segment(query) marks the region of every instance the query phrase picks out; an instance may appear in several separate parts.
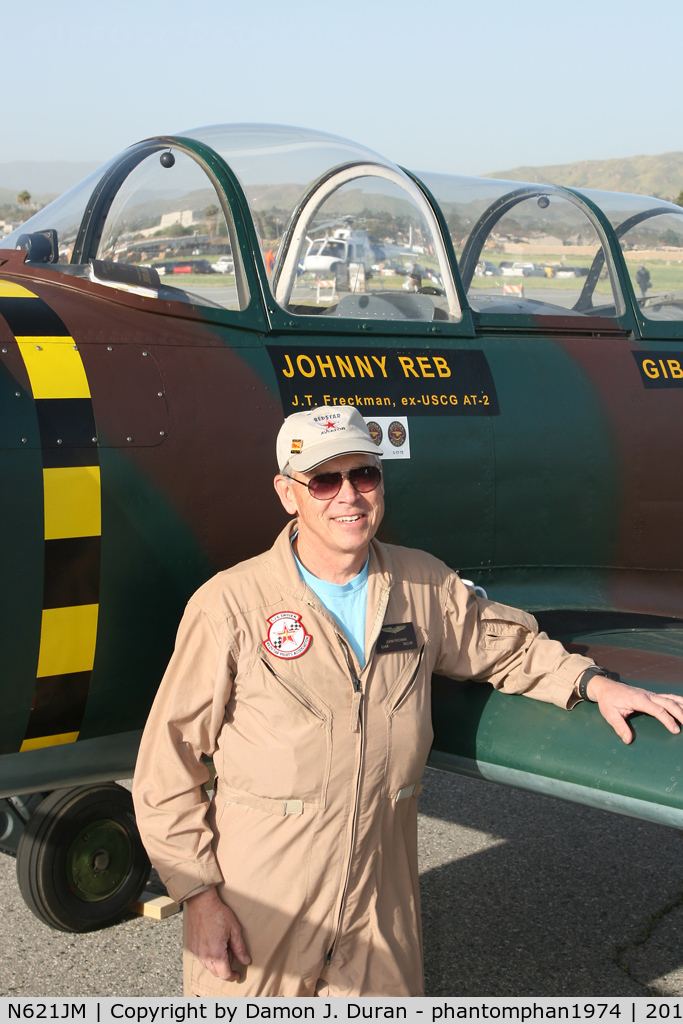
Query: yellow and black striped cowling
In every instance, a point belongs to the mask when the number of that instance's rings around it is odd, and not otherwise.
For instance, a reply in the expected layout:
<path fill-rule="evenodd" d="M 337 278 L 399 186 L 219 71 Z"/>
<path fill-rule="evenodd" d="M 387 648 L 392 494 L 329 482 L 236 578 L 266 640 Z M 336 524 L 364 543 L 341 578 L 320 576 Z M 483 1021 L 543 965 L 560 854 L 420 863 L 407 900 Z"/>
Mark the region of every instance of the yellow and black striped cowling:
<path fill-rule="evenodd" d="M 97 434 L 88 380 L 78 348 L 61 319 L 43 300 L 21 285 L 0 280 L 0 312 L 13 334 L 27 372 L 35 404 L 42 453 L 44 509 L 44 576 L 42 617 L 34 696 L 21 751 L 74 742 L 78 737 L 88 695 L 95 655 L 99 602 L 101 527 L 101 497 Z"/>

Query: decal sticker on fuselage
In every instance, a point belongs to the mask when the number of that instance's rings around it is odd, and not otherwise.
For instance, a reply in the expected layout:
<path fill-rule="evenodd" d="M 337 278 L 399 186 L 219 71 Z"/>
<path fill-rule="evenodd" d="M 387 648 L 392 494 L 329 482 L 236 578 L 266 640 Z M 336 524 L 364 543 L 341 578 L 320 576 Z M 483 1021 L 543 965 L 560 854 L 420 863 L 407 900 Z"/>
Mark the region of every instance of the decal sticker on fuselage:
<path fill-rule="evenodd" d="M 335 347 L 282 347 L 266 346 L 275 371 L 285 415 L 317 406 L 354 405 L 363 415 L 376 421 L 379 414 L 387 417 L 439 415 L 486 416 L 499 414 L 497 394 L 489 365 L 484 352 L 476 349 L 359 349 Z"/>
<path fill-rule="evenodd" d="M 642 378 L 643 384 L 646 389 L 683 388 L 683 355 L 674 354 L 672 351 L 656 352 L 632 351 Z"/>
<path fill-rule="evenodd" d="M 381 460 L 410 459 L 410 445 L 408 421 L 408 417 L 366 417 L 366 424 L 373 440 L 382 451 Z"/>

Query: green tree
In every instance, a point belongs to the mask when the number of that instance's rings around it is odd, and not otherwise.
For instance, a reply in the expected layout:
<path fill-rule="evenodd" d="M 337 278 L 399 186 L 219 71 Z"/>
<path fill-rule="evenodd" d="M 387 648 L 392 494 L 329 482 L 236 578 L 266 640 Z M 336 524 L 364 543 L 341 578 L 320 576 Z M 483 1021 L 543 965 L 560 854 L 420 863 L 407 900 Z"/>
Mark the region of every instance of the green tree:
<path fill-rule="evenodd" d="M 682 207 L 683 207 L 683 190 L 682 188 L 678 195 L 673 201 L 676 204 Z"/>
<path fill-rule="evenodd" d="M 31 194 L 26 190 L 24 190 L 18 194 L 16 198 L 19 205 L 23 207 L 26 212 L 27 217 L 30 212 L 31 198 Z"/>
<path fill-rule="evenodd" d="M 212 204 L 207 206 L 204 212 L 210 236 L 216 235 L 217 231 L 218 218 L 220 213 L 219 206 Z"/>
<path fill-rule="evenodd" d="M 274 207 L 268 211 L 261 211 L 259 219 L 259 228 L 261 237 L 271 242 L 275 242 L 279 239 L 282 228 L 287 220 L 287 212 Z"/>
<path fill-rule="evenodd" d="M 178 222 L 175 223 L 158 231 L 155 232 L 152 237 L 170 237 L 168 238 L 188 236 L 193 234 L 195 229 L 191 226 L 183 226 Z"/>
<path fill-rule="evenodd" d="M 662 244 L 669 246 L 678 247 L 680 248 L 683 241 L 683 237 L 669 228 L 664 233 L 661 238 Z M 683 203 L 679 203 L 678 205 L 683 205 Z"/>

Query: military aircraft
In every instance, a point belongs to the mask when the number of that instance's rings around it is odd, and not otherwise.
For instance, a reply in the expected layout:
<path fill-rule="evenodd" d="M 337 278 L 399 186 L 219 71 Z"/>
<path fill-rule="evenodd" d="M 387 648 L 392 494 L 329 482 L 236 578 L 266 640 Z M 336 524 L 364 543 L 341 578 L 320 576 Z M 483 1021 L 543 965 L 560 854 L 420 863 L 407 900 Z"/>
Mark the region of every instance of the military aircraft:
<path fill-rule="evenodd" d="M 4 238 L 0 252 L 1 630 L 0 843 L 17 857 L 19 885 L 32 911 L 52 927 L 83 932 L 116 919 L 137 895 L 149 870 L 126 792 L 112 782 L 132 773 L 139 739 L 187 598 L 211 573 L 269 547 L 284 518 L 272 488 L 273 440 L 285 413 L 321 404 L 358 406 L 383 449 L 388 506 L 383 539 L 430 549 L 495 599 L 534 611 L 544 629 L 627 680 L 664 691 L 678 687 L 683 659 L 683 431 L 683 209 L 665 201 L 630 195 L 407 171 L 363 146 L 324 133 L 288 127 L 237 125 L 207 127 L 143 141 L 119 155 Z M 635 718 L 635 744 L 622 746 L 591 704 L 566 711 L 493 692 L 487 685 L 434 680 L 432 765 L 683 828 L 683 743 L 652 719 Z M 375 245 L 419 252 L 420 272 L 398 265 L 330 281 L 301 263 L 317 224 L 341 220 Z M 581 271 L 512 278 L 500 269 L 515 262 Z M 221 257 L 234 263 L 232 273 L 195 273 Z"/>

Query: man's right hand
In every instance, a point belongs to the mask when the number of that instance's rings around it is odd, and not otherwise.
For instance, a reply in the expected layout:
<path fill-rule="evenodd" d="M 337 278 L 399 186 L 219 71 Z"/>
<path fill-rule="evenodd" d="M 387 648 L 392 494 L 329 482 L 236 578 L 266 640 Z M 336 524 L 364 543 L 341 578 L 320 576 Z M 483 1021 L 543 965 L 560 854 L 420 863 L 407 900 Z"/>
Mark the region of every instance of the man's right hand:
<path fill-rule="evenodd" d="M 214 976 L 226 981 L 238 981 L 241 975 L 231 967 L 231 956 L 244 966 L 252 962 L 247 952 L 239 922 L 230 908 L 221 901 L 215 888 L 211 888 L 188 898 L 185 902 L 185 913 L 188 917 L 187 945 L 189 949 Z"/>

